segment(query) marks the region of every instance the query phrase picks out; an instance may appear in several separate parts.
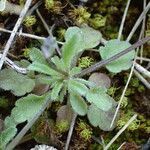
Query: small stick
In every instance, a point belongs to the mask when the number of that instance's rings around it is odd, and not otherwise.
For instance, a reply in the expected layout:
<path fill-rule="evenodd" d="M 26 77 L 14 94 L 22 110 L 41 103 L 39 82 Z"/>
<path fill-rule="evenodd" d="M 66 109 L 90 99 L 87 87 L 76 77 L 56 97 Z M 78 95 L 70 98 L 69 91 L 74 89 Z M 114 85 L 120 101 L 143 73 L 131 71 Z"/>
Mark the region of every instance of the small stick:
<path fill-rule="evenodd" d="M 133 115 L 135 116 L 132 116 L 130 120 L 125 124 L 123 128 L 119 130 L 119 131 L 112 139 L 106 146 L 104 149 L 104 150 L 108 150 L 109 148 L 115 141 L 126 129 L 137 117 L 137 114 Z"/>
<path fill-rule="evenodd" d="M 123 142 L 117 150 L 120 150 L 126 143 L 127 142 Z"/>
<path fill-rule="evenodd" d="M 150 62 L 150 59 L 148 58 L 140 57 L 136 57 L 137 60 L 141 60 L 145 61 Z"/>
<path fill-rule="evenodd" d="M 148 77 L 149 79 L 150 77 L 150 72 L 140 65 L 138 63 L 134 62 L 135 64 L 135 66 L 136 70 L 137 70 L 141 73 Z"/>
<path fill-rule="evenodd" d="M 29 121 L 28 122 L 24 127 L 17 135 L 11 142 L 7 145 L 6 150 L 12 150 L 18 145 L 20 141 L 27 132 L 32 126 L 35 122 L 41 115 L 50 103 L 51 103 L 50 96 L 46 96 L 48 97 L 46 98 L 45 102 L 41 108 L 31 120 Z"/>
<path fill-rule="evenodd" d="M 139 72 L 134 69 L 134 72 L 135 74 L 142 83 L 149 89 L 150 89 L 150 84 Z"/>
<path fill-rule="evenodd" d="M 37 8 L 36 11 L 36 12 L 38 16 L 41 20 L 45 28 L 49 35 L 53 34 L 50 32 L 52 32 L 49 28 L 49 27 L 43 18 L 41 14 Z"/>
<path fill-rule="evenodd" d="M 65 149 L 63 150 L 68 150 L 71 139 L 71 138 L 73 131 L 75 123 L 77 116 L 76 112 L 75 114 L 74 112 L 72 120 L 69 131 L 67 138 L 67 143 L 66 141 Z"/>
<path fill-rule="evenodd" d="M 123 29 L 125 21 L 127 14 L 128 10 L 131 0 L 128 0 L 127 3 L 123 16 L 119 30 L 118 39 L 119 41 L 121 38 Z"/>
<path fill-rule="evenodd" d="M 22 36 L 34 39 L 39 40 L 44 40 L 47 38 L 43 37 L 34 35 L 26 33 L 19 32 L 15 33 L 20 36 Z M 0 28 L 0 31 L 8 33 L 12 33 L 12 31 L 6 29 Z M 62 45 L 65 43 L 57 41 L 57 43 Z"/>
<path fill-rule="evenodd" d="M 131 68 L 129 76 L 126 84 L 124 88 L 121 96 L 117 107 L 114 115 L 111 123 L 110 128 L 113 126 L 115 120 L 119 110 L 124 97 L 129 84 L 132 77 L 133 71 L 135 66 L 135 62 L 134 64 L 133 62 L 132 68 Z M 134 60 L 134 63 L 136 60 L 137 52 L 136 52 Z"/>
<path fill-rule="evenodd" d="M 142 33 L 141 38 L 144 37 L 145 26 L 146 20 L 146 16 L 145 16 L 142 23 L 142 26 L 141 35 Z M 144 56 L 143 55 L 143 46 L 142 44 L 140 51 L 140 57 Z M 145 9 L 146 5 L 146 0 L 143 0 L 143 11 Z M 142 63 L 142 59 L 141 58 L 140 63 Z"/>
<path fill-rule="evenodd" d="M 143 11 L 136 22 L 134 26 L 129 34 L 127 38 L 127 41 L 130 41 L 133 35 L 137 29 L 143 19 L 148 11 L 149 11 L 150 7 L 150 1 Z"/>
<path fill-rule="evenodd" d="M 4 51 L 2 57 L 0 61 L 0 71 L 2 67 L 5 60 L 5 58 L 11 46 L 13 41 L 14 41 L 15 36 L 24 18 L 31 4 L 32 0 L 27 0 L 23 9 L 21 12 L 19 17 L 15 25 L 15 27 L 14 27 L 12 32 L 8 40 L 4 49 Z"/>
<path fill-rule="evenodd" d="M 150 40 L 150 37 L 146 37 L 138 41 L 134 44 L 128 48 L 117 54 L 109 58 L 110 59 L 103 60 L 95 64 L 88 68 L 81 71 L 81 73 L 75 75 L 75 77 L 81 77 L 94 71 L 95 71 L 100 68 L 119 58 L 124 55 L 138 47 L 142 45 L 148 41 Z"/>
<path fill-rule="evenodd" d="M 25 68 L 20 67 L 17 65 L 12 61 L 8 58 L 6 56 L 5 63 L 13 69 L 17 71 L 19 73 L 23 74 L 27 74 L 27 69 Z M 2 54 L 0 54 L 0 59 L 2 56 Z"/>

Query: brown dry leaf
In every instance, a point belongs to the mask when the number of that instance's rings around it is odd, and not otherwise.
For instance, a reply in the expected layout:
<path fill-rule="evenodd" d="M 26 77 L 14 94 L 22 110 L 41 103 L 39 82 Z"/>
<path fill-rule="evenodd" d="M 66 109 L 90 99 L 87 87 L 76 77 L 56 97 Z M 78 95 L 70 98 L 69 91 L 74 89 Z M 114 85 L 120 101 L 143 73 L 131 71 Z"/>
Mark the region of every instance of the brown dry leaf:
<path fill-rule="evenodd" d="M 94 82 L 96 86 L 101 86 L 102 87 L 109 88 L 111 85 L 111 80 L 110 79 L 106 74 L 102 73 L 92 73 L 88 80 Z"/>
<path fill-rule="evenodd" d="M 61 106 L 57 113 L 57 117 L 56 122 L 67 121 L 69 122 L 67 123 L 71 123 L 73 113 L 71 109 L 68 105 L 63 105 L 65 106 Z"/>

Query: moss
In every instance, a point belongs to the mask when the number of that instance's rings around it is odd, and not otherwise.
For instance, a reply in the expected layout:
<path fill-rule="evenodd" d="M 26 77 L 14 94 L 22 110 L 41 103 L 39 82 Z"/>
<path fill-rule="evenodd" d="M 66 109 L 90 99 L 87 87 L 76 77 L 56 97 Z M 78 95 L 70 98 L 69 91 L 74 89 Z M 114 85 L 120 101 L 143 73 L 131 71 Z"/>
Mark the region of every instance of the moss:
<path fill-rule="evenodd" d="M 56 123 L 56 131 L 58 134 L 63 133 L 67 131 L 68 131 L 69 127 L 69 122 L 66 120 L 61 120 L 61 121 Z"/>
<path fill-rule="evenodd" d="M 77 125 L 76 129 L 77 133 L 79 136 L 79 138 L 85 141 L 90 141 L 92 137 L 93 132 L 92 131 L 91 127 L 82 120 L 80 120 Z"/>
<path fill-rule="evenodd" d="M 86 68 L 92 65 L 94 61 L 93 58 L 88 57 L 90 56 L 87 56 L 79 58 L 78 62 L 78 66 L 82 68 Z"/>
<path fill-rule="evenodd" d="M 68 12 L 70 13 L 68 13 L 70 17 L 75 23 L 75 24 L 80 25 L 84 23 L 87 23 L 91 15 L 87 10 L 87 8 L 82 6 L 78 6 L 78 8 L 73 9 Z"/>
<path fill-rule="evenodd" d="M 102 15 L 98 14 L 94 14 L 94 16 L 93 17 L 89 19 L 89 25 L 96 29 L 101 28 L 99 27 L 104 27 L 106 24 L 106 18 L 108 17 L 103 17 Z"/>
<path fill-rule="evenodd" d="M 29 16 L 27 16 L 24 20 L 24 25 L 27 27 L 33 27 L 31 26 L 35 25 L 36 21 L 37 21 L 35 16 L 33 15 Z"/>
<path fill-rule="evenodd" d="M 133 115 L 133 112 L 129 110 L 127 111 L 129 112 L 123 113 L 122 114 L 120 118 L 117 123 L 117 128 L 120 129 L 126 124 Z M 139 119 L 135 119 L 128 127 L 127 130 L 129 131 L 133 131 L 138 129 L 140 125 L 140 120 Z"/>
<path fill-rule="evenodd" d="M 45 0 L 45 7 L 49 12 L 53 12 L 55 14 L 60 14 L 62 10 L 62 6 L 60 5 L 62 5 L 60 1 L 54 0 Z"/>
<path fill-rule="evenodd" d="M 66 29 L 62 28 L 60 28 L 57 30 L 58 38 L 61 42 L 62 41 L 64 40 L 64 36 L 66 31 Z"/>

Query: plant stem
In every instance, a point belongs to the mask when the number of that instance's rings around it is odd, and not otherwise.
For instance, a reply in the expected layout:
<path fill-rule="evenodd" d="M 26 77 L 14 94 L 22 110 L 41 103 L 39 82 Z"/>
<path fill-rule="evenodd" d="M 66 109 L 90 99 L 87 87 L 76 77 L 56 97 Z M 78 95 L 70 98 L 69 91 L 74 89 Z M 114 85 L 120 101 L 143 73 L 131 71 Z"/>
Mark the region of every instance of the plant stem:
<path fill-rule="evenodd" d="M 81 73 L 75 75 L 75 77 L 81 77 L 94 71 L 95 71 L 100 68 L 104 66 L 117 59 L 133 50 L 138 47 L 144 44 L 148 41 L 150 40 L 150 37 L 146 37 L 138 41 L 128 48 L 117 54 L 105 60 L 103 60 L 95 64 L 88 68 L 81 71 Z"/>

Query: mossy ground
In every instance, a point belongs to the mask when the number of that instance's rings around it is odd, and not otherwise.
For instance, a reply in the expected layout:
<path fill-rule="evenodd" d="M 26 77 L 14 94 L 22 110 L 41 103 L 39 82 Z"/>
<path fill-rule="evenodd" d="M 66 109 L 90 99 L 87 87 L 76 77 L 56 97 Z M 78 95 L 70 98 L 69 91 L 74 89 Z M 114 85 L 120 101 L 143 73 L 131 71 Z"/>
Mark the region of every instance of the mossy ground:
<path fill-rule="evenodd" d="M 77 121 L 72 139 L 70 150 L 80 150 L 84 149 L 95 150 L 101 150 L 102 146 L 92 138 L 91 134 L 99 139 L 99 141 L 102 136 L 106 145 L 119 130 L 130 118 L 134 112 L 138 113 L 138 118 L 131 125 L 117 140 L 109 150 L 116 150 L 123 142 L 127 142 L 121 150 L 126 150 L 131 148 L 136 150 L 143 144 L 147 142 L 150 132 L 150 120 L 148 119 L 150 114 L 150 105 L 148 104 L 149 92 L 134 75 L 127 90 L 125 99 L 121 111 L 121 116 L 117 127 L 112 132 L 104 132 L 97 128 L 93 128 L 85 118 L 80 117 Z M 59 41 L 64 41 L 63 37 L 66 29 L 70 26 L 76 25 L 80 26 L 85 23 L 101 32 L 106 39 L 110 39 L 117 38 L 121 19 L 127 2 L 123 0 L 90 0 L 86 3 L 79 2 L 79 0 L 44 0 L 43 4 L 38 8 L 42 16 L 49 26 L 55 25 L 54 28 L 53 33 Z M 13 44 L 9 54 L 9 57 L 14 60 L 21 60 L 22 58 L 26 58 L 24 50 L 32 47 L 40 47 L 41 43 L 40 41 L 22 37 L 17 37 Z M 23 32 L 27 32 L 31 34 L 47 37 L 48 34 L 42 23 L 36 13 L 25 19 L 23 25 Z M 132 1 L 128 13 L 122 38 L 125 40 L 142 10 L 142 1 Z M 50 138 L 48 143 L 46 139 L 45 143 L 52 144 L 60 149 L 64 146 L 67 136 L 67 132 L 58 133 L 58 131 L 53 125 L 50 131 L 46 123 L 42 123 L 42 127 L 47 134 L 45 135 Z M 110 94 L 118 101 L 125 85 L 129 70 L 116 75 L 109 74 L 113 84 L 110 90 Z M 0 118 L 4 119 L 11 111 L 17 98 L 7 92 L 0 91 Z M 0 14 L 0 27 L 4 27 L 6 29 L 12 30 L 17 20 L 17 16 L 13 14 Z M 15 150 L 25 150 L 33 147 L 36 143 L 36 141 L 44 143 L 43 139 L 34 140 L 38 137 L 31 136 L 25 143 L 19 145 Z M 47 117 L 55 122 L 57 110 L 59 109 L 62 104 L 54 103 L 47 111 Z M 92 63 L 99 61 L 99 55 L 95 52 L 87 52 L 82 55 L 82 57 L 91 58 Z M 2 49 L 9 36 L 7 33 L 0 33 L 0 49 Z M 149 57 L 148 49 L 150 49 L 149 44 L 144 47 L 144 57 Z M 23 0 L 9 0 L 10 2 L 21 5 L 26 1 Z M 137 39 L 140 29 L 139 29 L 133 38 L 133 42 Z M 149 30 L 148 27 L 150 23 L 147 21 L 146 34 Z M 109 73 L 104 68 L 98 71 Z M 84 67 L 91 65 L 84 62 Z M 33 0 L 33 6 L 37 1 L 39 0 Z M 78 63 L 81 64 L 81 58 Z M 55 138 L 51 139 L 53 135 Z M 6 99 L 6 102 L 2 102 Z M 34 126 L 38 128 L 40 126 Z M 81 122 L 83 126 L 81 127 Z"/>

